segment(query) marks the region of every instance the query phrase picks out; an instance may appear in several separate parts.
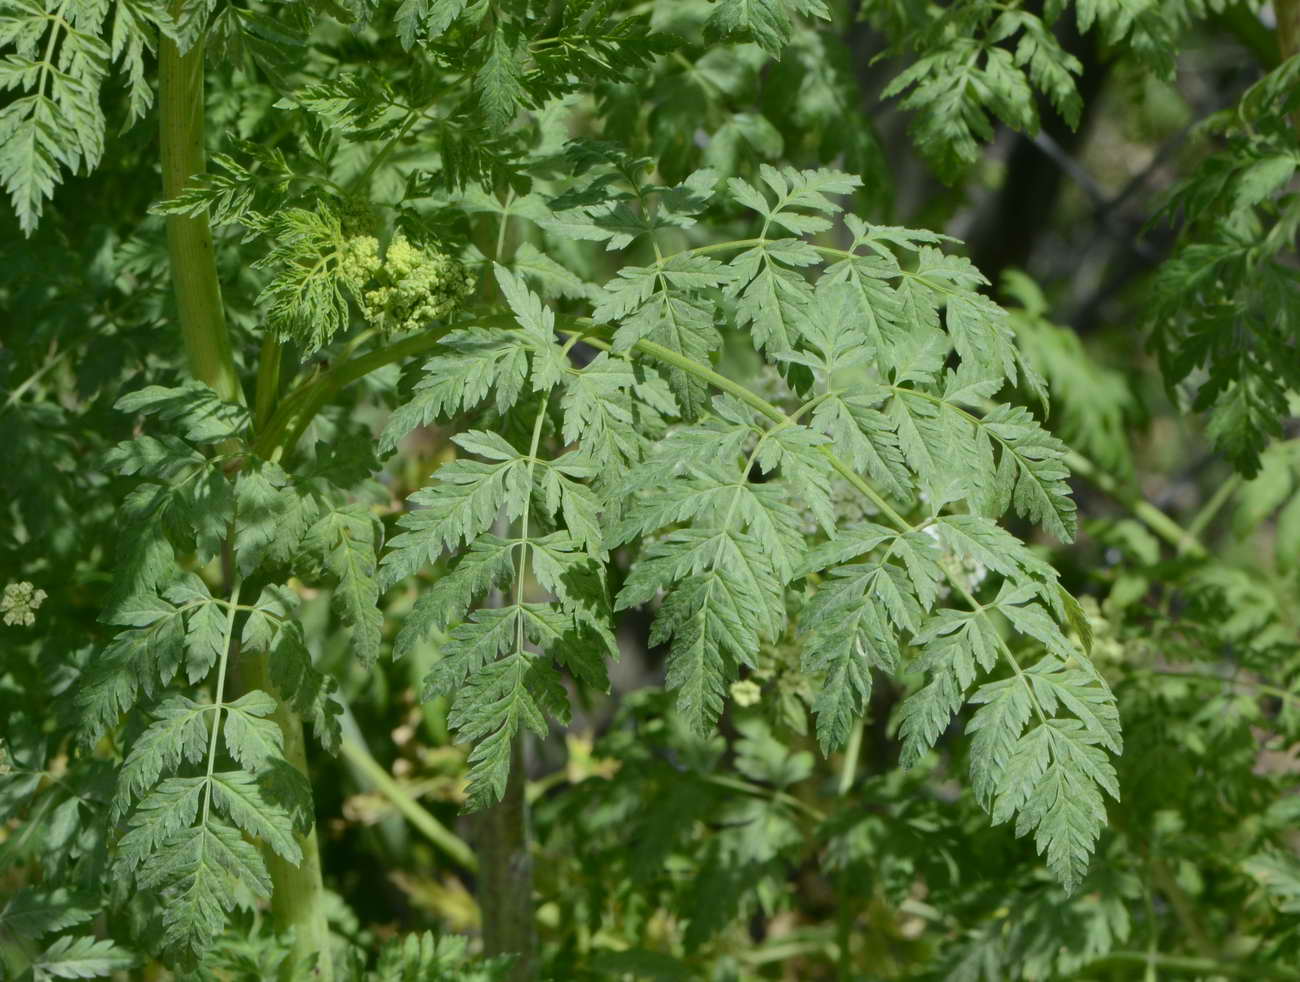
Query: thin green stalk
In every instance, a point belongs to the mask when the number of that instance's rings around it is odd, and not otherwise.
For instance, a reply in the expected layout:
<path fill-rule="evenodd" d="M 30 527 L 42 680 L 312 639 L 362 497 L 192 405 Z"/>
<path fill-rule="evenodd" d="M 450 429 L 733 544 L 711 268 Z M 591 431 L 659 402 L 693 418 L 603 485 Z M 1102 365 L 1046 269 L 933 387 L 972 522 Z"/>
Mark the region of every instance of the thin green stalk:
<path fill-rule="evenodd" d="M 1237 978 L 1279 980 L 1286 982 L 1300 982 L 1300 972 L 1279 966 L 1270 966 L 1252 962 L 1232 961 L 1220 961 L 1210 958 L 1183 956 L 1134 951 L 1114 951 L 1089 963 L 1086 968 L 1093 970 L 1130 965 L 1141 966 L 1152 963 L 1163 972 L 1181 973 L 1204 976 L 1225 976 Z"/>
<path fill-rule="evenodd" d="M 271 419 L 258 435 L 254 445 L 254 452 L 264 459 L 271 459 L 277 449 L 287 453 L 293 446 L 292 433 L 300 434 L 318 411 L 343 388 L 379 368 L 435 348 L 444 336 L 453 329 L 474 326 L 466 324 L 445 324 L 339 364 L 322 374 L 301 384 L 282 399 Z M 480 323 L 489 324 L 492 319 L 486 319 Z"/>
<path fill-rule="evenodd" d="M 838 783 L 838 794 L 842 796 L 847 795 L 851 789 L 855 779 L 860 752 L 864 734 L 865 720 L 860 718 L 853 727 L 845 752 Z"/>
<path fill-rule="evenodd" d="M 389 773 L 386 769 L 355 741 L 344 739 L 340 746 L 342 756 L 370 780 L 379 792 L 419 831 L 451 859 L 470 873 L 478 871 L 478 860 L 471 848 L 460 838 L 420 805 Z"/>
<path fill-rule="evenodd" d="M 70 354 L 70 349 L 65 349 L 56 353 L 52 353 L 41 367 L 21 383 L 11 390 L 6 399 L 3 407 L 0 407 L 0 415 L 19 403 L 23 396 L 32 388 L 48 373 L 60 364 Z"/>
<path fill-rule="evenodd" d="M 503 263 L 507 237 L 509 229 L 511 216 L 509 213 L 509 209 L 514 199 L 514 191 L 511 187 L 507 192 L 503 207 L 505 211 L 501 218 L 498 231 L 494 256 L 494 260 L 499 263 Z"/>
<path fill-rule="evenodd" d="M 350 184 L 351 188 L 363 193 L 368 192 L 368 183 L 382 163 L 384 163 L 400 142 L 423 115 L 423 110 L 409 110 L 409 115 L 396 132 L 384 145 L 366 167 Z"/>
<path fill-rule="evenodd" d="M 401 812 L 394 809 L 390 814 L 382 815 L 377 822 L 370 826 L 386 859 L 400 863 L 407 856 L 410 845 L 410 830 Z M 341 710 L 339 717 L 340 735 L 340 748 L 344 742 L 353 744 L 367 757 L 371 757 L 367 741 L 346 698 L 336 690 L 335 695 Z M 379 789 L 368 773 L 356 764 L 348 760 L 346 753 L 341 750 L 348 772 L 363 793 L 379 793 Z"/>
<path fill-rule="evenodd" d="M 823 822 L 826 817 L 825 813 L 813 806 L 788 793 L 753 783 L 740 778 L 717 774 L 702 775 L 702 780 L 710 784 L 755 797 L 768 798 L 799 811 L 809 818 L 817 822 Z"/>
<path fill-rule="evenodd" d="M 218 671 L 214 697 L 215 712 L 210 737 L 207 758 L 206 781 L 202 810 L 202 823 L 207 823 L 210 811 L 213 778 L 217 756 L 217 749 L 221 728 L 221 712 L 225 702 L 225 689 L 235 623 L 238 613 L 238 601 L 241 584 L 241 579 L 237 571 L 231 579 L 230 594 L 231 602 L 227 610 L 222 647 L 219 658 Z"/>
<path fill-rule="evenodd" d="M 1190 545 L 1199 543 L 1200 537 L 1222 507 L 1240 487 L 1242 483 L 1241 474 L 1234 473 L 1218 487 L 1216 491 L 1196 514 L 1188 525 L 1183 545 L 1179 550 L 1180 555 L 1186 553 Z"/>
<path fill-rule="evenodd" d="M 1084 477 L 1126 508 L 1160 537 L 1182 554 L 1200 558 L 1206 555 L 1204 547 L 1187 531 L 1158 508 L 1134 492 L 1126 488 L 1115 478 L 1078 453 L 1071 451 L 1066 454 L 1063 461 L 1069 470 Z"/>

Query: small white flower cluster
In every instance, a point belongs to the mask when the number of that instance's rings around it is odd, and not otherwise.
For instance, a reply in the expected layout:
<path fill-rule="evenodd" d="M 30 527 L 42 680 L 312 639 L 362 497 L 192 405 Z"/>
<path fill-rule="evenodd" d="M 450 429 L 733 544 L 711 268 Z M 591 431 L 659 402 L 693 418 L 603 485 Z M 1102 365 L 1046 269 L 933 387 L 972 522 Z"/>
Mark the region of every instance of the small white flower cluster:
<path fill-rule="evenodd" d="M 0 612 L 4 614 L 3 621 L 7 625 L 31 626 L 35 621 L 35 612 L 47 596 L 44 590 L 34 588 L 32 583 L 24 581 L 7 584 L 0 602 Z"/>

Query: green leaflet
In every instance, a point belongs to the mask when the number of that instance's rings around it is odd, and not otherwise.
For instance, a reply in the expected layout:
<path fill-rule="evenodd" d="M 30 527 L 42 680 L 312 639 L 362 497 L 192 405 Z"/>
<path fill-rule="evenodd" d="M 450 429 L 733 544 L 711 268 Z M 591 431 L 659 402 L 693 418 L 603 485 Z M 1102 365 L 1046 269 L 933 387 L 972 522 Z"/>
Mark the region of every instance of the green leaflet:
<path fill-rule="evenodd" d="M 333 695 L 338 687 L 333 677 L 322 673 L 314 667 L 299 624 L 287 621 L 281 624 L 269 647 L 271 674 L 275 688 L 294 709 L 311 723 L 317 740 L 331 753 L 337 753 L 341 739 L 340 717 L 342 709 Z"/>
<path fill-rule="evenodd" d="M 391 540 L 391 548 L 382 561 L 382 582 L 386 586 L 405 578 L 437 559 L 444 549 L 454 549 L 462 542 L 471 542 L 490 528 L 504 507 L 508 520 L 519 518 L 526 506 L 531 489 L 528 483 L 528 461 L 493 434 L 475 431 L 458 436 L 457 442 L 463 445 L 482 435 L 499 459 L 489 462 L 458 459 L 443 466 L 437 471 L 438 484 L 415 493 L 410 499 L 421 509 L 403 516 L 401 523 L 404 531 Z M 504 454 L 497 445 L 497 441 L 504 445 Z"/>
<path fill-rule="evenodd" d="M 229 912 L 269 896 L 270 882 L 262 857 L 247 838 L 264 843 L 291 864 L 302 860 L 297 838 L 311 823 L 310 787 L 287 763 L 275 699 L 261 691 L 226 700 L 227 660 L 241 614 L 239 577 L 296 561 L 300 545 L 338 578 L 344 620 L 373 637 L 378 628 L 373 521 L 363 512 L 323 508 L 337 492 L 321 474 L 299 485 L 278 465 L 235 450 L 247 436 L 248 413 L 219 401 L 207 387 L 190 384 L 177 388 L 147 387 L 120 399 L 117 408 L 168 423 L 186 438 L 141 436 L 111 448 L 104 464 L 140 484 L 125 498 L 123 567 L 130 588 L 120 590 L 103 620 L 119 629 L 89 662 L 76 692 L 88 746 L 118 725 L 121 714 L 134 709 L 147 725 L 128 731 L 109 815 L 116 826 L 109 855 L 119 876 L 133 878 L 135 889 L 163 896 L 161 941 L 181 960 L 204 953 L 226 925 Z M 272 583 L 250 607 L 239 632 L 244 657 L 268 652 L 274 686 L 297 710 L 312 719 L 323 742 L 338 747 L 337 707 L 329 699 L 334 682 L 313 668 L 294 615 L 297 595 Z M 203 579 L 178 567 L 178 556 L 197 551 L 198 567 L 233 548 L 234 593 L 215 597 Z M 165 691 L 183 673 L 190 686 L 215 675 L 216 685 L 211 702 Z M 356 555 L 351 537 L 362 539 L 371 559 Z M 304 536 L 306 522 L 323 510 L 312 535 Z M 241 465 L 227 472 L 226 462 L 236 455 Z M 217 765 L 233 759 L 235 770 Z"/>
<path fill-rule="evenodd" d="M 141 866 L 136 881 L 141 889 L 171 889 L 174 898 L 163 910 L 163 941 L 170 945 L 187 946 L 196 954 L 206 949 L 225 924 L 226 916 L 237 907 L 249 908 L 258 900 L 270 897 L 271 884 L 256 849 L 242 838 L 238 830 L 220 819 L 212 819 L 200 825 L 180 830 L 162 842 Z"/>
<path fill-rule="evenodd" d="M 321 348 L 350 321 L 349 300 L 359 301 L 361 288 L 369 273 L 363 264 L 372 257 L 363 252 L 366 243 L 346 236 L 338 217 L 326 207 L 316 209 L 288 208 L 276 212 L 270 221 L 271 249 L 254 263 L 255 268 L 270 270 L 271 276 L 258 297 L 258 304 L 265 309 L 269 324 L 284 341 L 294 340 L 310 352 Z"/>
<path fill-rule="evenodd" d="M 667 678 L 669 687 L 679 690 L 678 707 L 700 731 L 712 727 L 721 712 L 725 687 L 736 677 L 739 664 L 752 664 L 760 640 L 774 640 L 785 612 L 778 578 L 759 540 L 732 523 L 711 528 L 705 522 L 702 527 L 678 530 L 652 545 L 633 570 L 618 597 L 615 610 L 646 602 L 663 585 L 672 587 L 657 615 L 650 642 L 673 641 Z M 725 490 L 733 499 L 742 492 L 736 487 Z"/>
<path fill-rule="evenodd" d="M 475 407 L 491 394 L 498 412 L 505 412 L 516 402 L 523 388 L 527 366 L 526 349 L 517 332 L 479 329 L 453 332 L 446 337 L 443 346 L 445 353 L 427 361 L 413 399 L 402 404 L 391 416 L 380 439 L 381 450 L 393 450 L 400 438 L 418 426 L 426 425 L 436 419 Z"/>
<path fill-rule="evenodd" d="M 256 774 L 283 758 L 283 734 L 278 725 L 272 718 L 277 706 L 274 697 L 262 691 L 254 690 L 225 705 L 223 737 L 228 752 L 247 772 Z"/>
<path fill-rule="evenodd" d="M 445 32 L 469 5 L 465 0 L 402 0 L 395 17 L 398 29 L 398 35 L 404 47 L 410 49 L 418 40 L 422 42 L 435 39 Z"/>
<path fill-rule="evenodd" d="M 32 966 L 35 978 L 93 978 L 107 976 L 114 972 L 128 970 L 136 964 L 136 958 L 110 940 L 97 940 L 91 937 L 64 936 L 56 940 L 40 954 Z"/>
<path fill-rule="evenodd" d="M 800 14 L 830 20 L 829 12 L 822 0 L 721 0 L 708 20 L 707 29 L 719 35 L 739 34 L 750 37 L 772 55 L 779 58 L 783 47 L 790 40 L 793 16 Z"/>
<path fill-rule="evenodd" d="M 953 179 L 978 158 L 981 142 L 987 142 L 993 135 L 991 116 L 1016 129 L 1035 134 L 1040 126 L 1034 89 L 1046 95 L 1058 113 L 1073 127 L 1078 124 L 1082 103 L 1073 78 L 1083 70 L 1079 60 L 1063 49 L 1049 26 L 1054 14 L 1041 18 L 1027 11 L 965 4 L 927 16 L 911 30 L 905 40 L 919 51 L 919 57 L 887 86 L 884 96 L 904 95 L 900 105 L 915 112 L 912 134 L 919 147 L 947 179 Z M 1086 30 L 1090 21 L 1080 7 L 1080 30 Z M 1015 41 L 1014 49 L 1001 44 Z"/>
<path fill-rule="evenodd" d="M 426 682 L 426 697 L 438 693 L 456 696 L 449 722 L 465 739 L 476 742 L 470 757 L 469 809 L 478 809 L 498 800 L 504 793 L 510 765 L 511 743 L 522 724 L 540 736 L 545 736 L 547 712 L 558 713 L 568 706 L 557 673 L 541 658 L 534 657 L 520 647 L 520 636 L 545 648 L 560 638 L 556 625 L 545 618 L 546 605 L 516 606 L 482 610 L 452 631 L 443 651 L 443 658 Z"/>
<path fill-rule="evenodd" d="M 476 744 L 470 756 L 469 808 L 482 808 L 502 797 L 508 779 L 512 742 L 522 726 L 545 736 L 548 717 L 568 718 L 568 703 L 556 664 L 594 688 L 608 688 L 604 659 L 617 656 L 604 580 L 600 501 L 584 483 L 598 474 L 589 452 L 575 451 L 550 460 L 539 458 L 539 445 L 554 390 L 564 387 L 566 426 L 584 439 L 592 433 L 594 414 L 611 412 L 606 404 L 642 384 L 632 372 L 608 373 L 608 362 L 581 371 L 573 370 L 555 336 L 553 312 L 515 274 L 497 265 L 496 278 L 520 328 L 512 336 L 531 361 L 531 386 L 543 395 L 522 405 L 534 411 L 532 447 L 524 454 L 498 433 L 470 429 L 452 438 L 463 451 L 485 459 L 459 458 L 438 468 L 434 483 L 410 496 L 419 509 L 403 515 L 381 565 L 381 583 L 390 586 L 452 552 L 450 569 L 417 603 L 394 647 L 399 657 L 433 630 L 449 632 L 441 657 L 426 680 L 426 697 L 441 693 L 453 698 L 448 721 L 461 737 Z M 473 604 L 495 587 L 514 581 L 514 602 L 470 611 Z M 556 603 L 526 602 L 523 578 L 527 568 Z M 519 532 L 505 536 L 490 529 L 516 521 Z M 612 421 L 628 427 L 632 417 L 623 405 Z M 425 368 L 438 374 L 447 368 L 435 359 Z M 443 401 L 438 409 L 454 412 L 456 404 Z"/>
<path fill-rule="evenodd" d="M 172 423 L 185 439 L 193 443 L 214 444 L 237 436 L 248 423 L 248 413 L 246 408 L 222 401 L 215 391 L 200 381 L 190 380 L 177 387 L 150 386 L 127 393 L 117 400 L 113 407 L 119 411 L 157 417 L 164 422 Z"/>
<path fill-rule="evenodd" d="M 83 733 L 88 741 L 96 740 L 120 715 L 132 707 L 141 692 L 150 698 L 159 686 L 168 684 L 183 665 L 192 684 L 205 676 L 221 654 L 226 614 L 196 577 L 190 575 L 167 589 L 163 595 L 139 593 L 132 595 L 112 611 L 111 622 L 131 627 L 115 636 L 92 665 L 77 699 L 86 716 Z"/>
<path fill-rule="evenodd" d="M 120 816 L 132 802 L 154 786 L 164 771 L 171 773 L 178 770 L 182 762 L 196 763 L 205 757 L 208 747 L 208 715 L 212 707 L 203 706 L 183 696 L 171 696 L 152 710 L 154 721 L 134 743 L 118 776 L 118 788 L 113 810 Z"/>
<path fill-rule="evenodd" d="M 383 617 L 378 607 L 380 591 L 377 579 L 377 549 L 382 542 L 382 527 L 365 507 L 354 505 L 326 512 L 306 533 L 302 548 L 322 557 L 325 570 L 337 581 L 331 600 L 343 623 L 351 628 L 353 649 L 363 664 L 373 663 L 378 657 L 381 643 Z"/>
<path fill-rule="evenodd" d="M 1293 58 L 1268 73 L 1247 90 L 1234 110 L 1210 117 L 1205 125 L 1216 141 L 1216 151 L 1192 176 L 1173 187 L 1152 219 L 1182 220 L 1175 250 L 1154 276 L 1144 312 L 1167 385 L 1172 388 L 1203 372 L 1193 391 L 1192 408 L 1209 413 L 1207 429 L 1215 445 L 1246 478 L 1257 475 L 1265 447 L 1279 436 L 1290 413 L 1289 398 L 1300 386 L 1300 372 L 1289 352 L 1295 332 L 1296 283 L 1286 272 L 1295 258 L 1293 228 L 1298 206 L 1288 187 L 1298 161 L 1291 114 L 1296 71 Z"/>

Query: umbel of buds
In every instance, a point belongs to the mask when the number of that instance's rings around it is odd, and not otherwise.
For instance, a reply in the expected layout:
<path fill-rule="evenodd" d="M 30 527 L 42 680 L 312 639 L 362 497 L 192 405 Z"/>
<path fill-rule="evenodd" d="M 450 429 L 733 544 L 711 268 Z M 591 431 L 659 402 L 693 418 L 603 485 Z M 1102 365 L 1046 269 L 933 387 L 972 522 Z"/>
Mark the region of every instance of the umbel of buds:
<path fill-rule="evenodd" d="M 0 600 L 0 612 L 2 612 L 5 625 L 30 626 L 35 622 L 35 612 L 47 596 L 44 590 L 34 588 L 33 583 L 26 581 L 8 583 Z"/>
<path fill-rule="evenodd" d="M 348 278 L 362 315 L 374 328 L 393 333 L 415 330 L 455 310 L 473 290 L 473 276 L 453 257 L 427 247 L 421 249 L 399 232 L 389 243 L 381 259 L 378 239 L 369 235 L 356 235 L 347 240 L 341 270 Z"/>

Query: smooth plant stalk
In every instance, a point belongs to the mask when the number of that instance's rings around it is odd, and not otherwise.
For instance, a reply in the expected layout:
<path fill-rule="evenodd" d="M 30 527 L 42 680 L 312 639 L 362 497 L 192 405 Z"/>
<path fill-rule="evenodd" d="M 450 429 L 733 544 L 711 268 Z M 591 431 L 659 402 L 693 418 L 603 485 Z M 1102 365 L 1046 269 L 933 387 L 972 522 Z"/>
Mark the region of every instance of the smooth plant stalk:
<path fill-rule="evenodd" d="M 451 859 L 467 871 L 476 872 L 478 868 L 477 857 L 466 843 L 425 809 L 357 742 L 345 738 L 340 745 L 341 754 L 361 772 L 411 824 Z"/>
<path fill-rule="evenodd" d="M 226 401 L 241 403 L 245 401 L 235 365 L 223 307 L 210 227 L 206 217 L 171 216 L 166 219 L 170 263 L 179 319 L 190 371 L 194 377 L 210 386 Z M 175 197 L 193 176 L 204 171 L 203 41 L 201 37 L 183 54 L 171 39 L 162 38 L 159 56 L 160 153 L 165 197 Z M 316 956 L 315 979 L 332 982 L 333 972 L 318 844 L 314 828 L 298 840 L 304 858 L 297 868 L 265 849 L 273 890 L 272 908 L 279 929 L 294 929 L 294 962 Z M 275 716 L 283 734 L 286 760 L 307 775 L 302 720 L 280 699 Z M 270 691 L 266 658 L 261 655 L 242 667 L 247 685 Z"/>
<path fill-rule="evenodd" d="M 169 215 L 166 220 L 169 255 L 181 331 L 191 372 L 196 378 L 212 387 L 224 401 L 244 403 L 227 330 L 210 227 L 206 214 L 195 217 Z M 193 176 L 204 172 L 203 73 L 204 42 L 200 37 L 183 55 L 173 40 L 162 38 L 159 55 L 160 150 L 164 196 L 169 199 L 179 194 Z"/>
<path fill-rule="evenodd" d="M 1219 961 L 1215 959 L 1131 951 L 1113 951 L 1090 963 L 1087 967 L 1096 970 L 1108 967 L 1133 966 L 1151 964 L 1165 973 L 1177 973 L 1198 976 L 1222 976 L 1251 979 L 1289 980 L 1300 982 L 1300 973 L 1286 967 L 1262 965 L 1257 963 Z"/>
<path fill-rule="evenodd" d="M 1062 459 L 1069 470 L 1084 477 L 1108 495 L 1123 505 L 1153 531 L 1176 549 L 1180 554 L 1202 559 L 1206 555 L 1206 551 L 1194 534 L 1183 528 L 1160 509 L 1137 494 L 1128 490 L 1114 477 L 1077 453 L 1071 451 Z"/>
<path fill-rule="evenodd" d="M 852 788 L 856 775 L 864 732 L 865 720 L 860 718 L 855 724 L 851 732 L 848 744 L 845 751 L 837 789 L 839 796 L 847 795 Z"/>
<path fill-rule="evenodd" d="M 282 979 L 301 978 L 294 974 L 295 965 L 302 965 L 314 956 L 315 962 L 311 977 L 319 982 L 333 982 L 334 975 L 317 829 L 314 821 L 309 833 L 297 838 L 303 857 L 301 865 L 295 866 L 268 848 L 262 850 L 273 885 L 271 905 L 276 927 L 282 931 L 292 929 L 294 933 L 292 956 L 282 968 Z M 273 718 L 282 731 L 284 759 L 303 775 L 308 775 L 302 719 L 278 696 L 270 678 L 269 656 L 263 652 L 244 659 L 241 667 L 245 691 L 257 689 L 276 695 L 277 708 Z"/>
<path fill-rule="evenodd" d="M 478 820 L 480 867 L 477 893 L 482 914 L 484 950 L 487 955 L 513 955 L 515 959 L 506 978 L 511 982 L 532 982 L 538 975 L 532 889 L 532 858 L 529 848 L 525 791 L 526 779 L 523 747 L 524 735 L 520 732 L 512 741 L 510 771 L 504 795 L 500 801 L 480 814 Z"/>
<path fill-rule="evenodd" d="M 208 821 L 212 792 L 212 786 L 219 739 L 221 731 L 221 713 L 225 703 L 225 689 L 235 623 L 238 613 L 238 603 L 242 581 L 237 572 L 231 579 L 229 598 L 230 602 L 226 614 L 226 622 L 221 650 L 214 700 L 215 710 L 207 757 L 206 783 L 202 811 L 202 820 L 205 825 Z"/>
<path fill-rule="evenodd" d="M 302 384 L 285 395 L 257 437 L 254 448 L 255 453 L 264 459 L 272 459 L 276 453 L 291 451 L 298 437 L 316 413 L 345 386 L 384 366 L 430 350 L 452 329 L 454 325 L 443 325 L 341 363 L 328 371 Z"/>
<path fill-rule="evenodd" d="M 254 421 L 255 432 L 260 433 L 261 429 L 270 418 L 275 408 L 280 384 L 282 355 L 282 345 L 272 332 L 268 332 L 263 339 L 258 365 L 258 374 L 255 392 Z"/>

